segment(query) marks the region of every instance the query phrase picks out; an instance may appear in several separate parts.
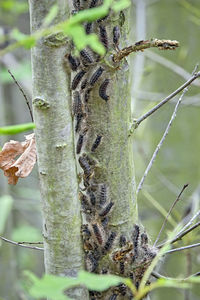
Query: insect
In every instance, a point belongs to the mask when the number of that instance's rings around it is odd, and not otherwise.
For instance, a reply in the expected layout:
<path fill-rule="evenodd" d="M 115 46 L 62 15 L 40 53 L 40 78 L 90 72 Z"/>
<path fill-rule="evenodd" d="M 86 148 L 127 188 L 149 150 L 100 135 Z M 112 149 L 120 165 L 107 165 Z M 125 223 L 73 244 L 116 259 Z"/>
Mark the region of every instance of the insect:
<path fill-rule="evenodd" d="M 112 247 L 115 239 L 117 235 L 116 232 L 111 232 L 111 233 L 108 238 L 105 244 L 102 252 L 103 252 L 104 255 L 105 253 L 105 252 L 109 251 Z"/>
<path fill-rule="evenodd" d="M 120 284 L 116 287 L 118 287 L 119 291 L 120 294 L 124 296 L 125 296 L 127 289 L 126 285 L 124 284 Z"/>
<path fill-rule="evenodd" d="M 114 204 L 113 202 L 109 202 L 108 204 L 99 214 L 100 217 L 105 217 L 111 210 Z"/>
<path fill-rule="evenodd" d="M 106 90 L 108 85 L 110 81 L 109 79 L 105 79 L 104 81 L 99 88 L 99 96 L 104 100 L 107 102 L 109 100 L 109 96 L 106 94 Z"/>
<path fill-rule="evenodd" d="M 92 26 L 93 27 L 91 22 L 88 22 L 87 24 L 86 22 L 85 29 L 86 34 L 90 34 L 92 30 Z"/>
<path fill-rule="evenodd" d="M 77 115 L 82 113 L 82 103 L 80 95 L 78 91 L 75 91 L 73 94 L 73 106 L 72 104 L 73 115 L 76 115 L 77 117 Z"/>
<path fill-rule="evenodd" d="M 80 0 L 73 0 L 73 5 L 76 10 L 80 10 Z"/>
<path fill-rule="evenodd" d="M 82 207 L 84 210 L 85 211 L 90 212 L 90 207 L 89 202 L 87 196 L 82 193 L 80 193 L 80 198 Z"/>
<path fill-rule="evenodd" d="M 136 255 L 137 255 L 138 251 L 138 240 L 139 238 L 140 230 L 139 226 L 135 224 L 134 226 L 133 239 L 134 250 Z"/>
<path fill-rule="evenodd" d="M 86 267 L 88 271 L 93 272 L 97 269 L 98 265 L 98 262 L 94 257 L 92 253 L 89 253 L 86 257 Z"/>
<path fill-rule="evenodd" d="M 102 74 L 104 70 L 102 67 L 99 67 L 94 73 L 91 77 L 90 80 L 90 82 L 89 82 L 91 86 L 95 86 L 94 85 L 100 77 Z"/>
<path fill-rule="evenodd" d="M 100 144 L 101 142 L 102 136 L 98 135 L 97 136 L 91 148 L 91 152 L 94 152 Z"/>
<path fill-rule="evenodd" d="M 92 174 L 92 171 L 86 156 L 84 155 L 82 156 L 80 156 L 79 159 L 79 163 L 84 172 L 84 173 L 88 179 Z"/>
<path fill-rule="evenodd" d="M 72 87 L 71 85 L 72 90 L 75 90 L 83 77 L 86 73 L 86 71 L 82 70 L 78 72 L 75 76 L 72 82 Z"/>
<path fill-rule="evenodd" d="M 101 232 L 97 223 L 93 224 L 92 225 L 93 231 L 97 240 L 100 245 L 102 245 L 103 241 L 103 238 Z"/>
<path fill-rule="evenodd" d="M 108 217 L 106 217 L 102 219 L 101 222 L 101 223 L 104 228 L 108 225 L 108 221 L 109 221 Z"/>
<path fill-rule="evenodd" d="M 89 191 L 89 195 L 90 201 L 92 206 L 95 206 L 96 202 L 96 198 L 94 193 L 91 191 Z"/>
<path fill-rule="evenodd" d="M 84 95 L 84 102 L 86 102 L 87 103 L 89 99 L 90 95 L 90 93 L 92 89 L 90 88 L 91 89 L 87 89 Z"/>
<path fill-rule="evenodd" d="M 75 132 L 78 132 L 80 128 L 81 123 L 83 118 L 83 114 L 82 113 L 78 113 L 76 117 L 76 121 Z"/>
<path fill-rule="evenodd" d="M 88 81 L 86 78 L 84 81 L 83 79 L 81 86 L 81 90 L 84 90 L 86 88 Z"/>
<path fill-rule="evenodd" d="M 118 26 L 115 26 L 113 29 L 113 43 L 118 50 L 119 41 L 120 37 L 120 30 Z"/>
<path fill-rule="evenodd" d="M 123 261 L 119 261 L 121 262 L 119 264 L 120 274 L 124 274 L 125 269 L 125 265 Z"/>
<path fill-rule="evenodd" d="M 109 298 L 109 300 L 116 300 L 118 296 L 116 293 L 113 293 Z"/>
<path fill-rule="evenodd" d="M 100 39 L 105 48 L 108 49 L 108 39 L 107 32 L 105 26 L 101 25 L 99 25 L 100 35 Z"/>
<path fill-rule="evenodd" d="M 125 246 L 126 242 L 126 237 L 124 235 L 120 235 L 119 244 L 120 248 L 121 247 Z"/>
<path fill-rule="evenodd" d="M 77 142 L 76 149 L 76 154 L 80 154 L 83 144 L 84 138 L 84 134 L 80 134 Z"/>
<path fill-rule="evenodd" d="M 67 57 L 71 70 L 76 71 L 80 64 L 79 60 L 75 58 L 70 54 L 64 56 Z"/>
<path fill-rule="evenodd" d="M 98 0 L 91 0 L 91 4 L 90 2 L 89 8 L 92 8 L 97 6 L 98 4 Z"/>
<path fill-rule="evenodd" d="M 143 246 L 147 246 L 148 244 L 148 237 L 146 233 L 142 233 L 141 236 L 141 245 Z"/>
<path fill-rule="evenodd" d="M 133 248 L 133 244 L 129 242 L 126 245 L 119 250 L 115 251 L 112 257 L 114 261 L 120 261 L 124 260 L 126 254 L 130 253 L 131 252 Z"/>
<path fill-rule="evenodd" d="M 91 233 L 89 229 L 88 224 L 83 224 L 81 227 L 81 231 L 83 236 L 88 239 L 91 237 Z"/>
<path fill-rule="evenodd" d="M 93 60 L 90 54 L 87 50 L 84 49 L 80 51 L 80 55 L 82 59 L 83 64 L 86 65 L 93 63 Z"/>
<path fill-rule="evenodd" d="M 101 184 L 100 188 L 99 199 L 99 206 L 101 207 L 106 203 L 107 199 L 107 185 L 105 184 Z"/>

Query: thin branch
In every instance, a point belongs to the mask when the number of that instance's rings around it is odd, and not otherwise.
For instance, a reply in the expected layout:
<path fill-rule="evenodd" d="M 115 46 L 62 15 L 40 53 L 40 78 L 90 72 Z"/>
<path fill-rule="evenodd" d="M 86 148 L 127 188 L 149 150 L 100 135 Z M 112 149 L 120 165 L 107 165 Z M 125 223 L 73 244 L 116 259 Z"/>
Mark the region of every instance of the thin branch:
<path fill-rule="evenodd" d="M 159 273 L 155 271 L 154 271 L 150 274 L 157 279 L 161 279 L 174 280 L 179 280 L 177 281 L 184 280 L 182 281 L 187 280 L 193 278 L 191 277 L 196 277 L 200 276 L 200 272 L 199 272 L 192 274 L 189 276 L 185 278 L 181 279 L 173 278 L 164 276 Z"/>
<path fill-rule="evenodd" d="M 149 111 L 139 118 L 134 121 L 134 129 L 136 129 L 142 121 L 143 121 L 157 110 L 165 104 L 188 86 L 196 79 L 200 77 L 200 72 L 197 72 L 181 86 L 176 90 L 168 96 L 158 104 L 155 106 Z"/>
<path fill-rule="evenodd" d="M 169 250 L 166 252 L 164 253 L 167 254 L 168 254 L 180 251 L 189 249 L 193 248 L 198 247 L 200 246 L 200 243 L 195 243 L 197 244 L 194 244 L 178 248 Z"/>
<path fill-rule="evenodd" d="M 168 218 L 170 215 L 173 209 L 177 203 L 180 199 L 181 196 L 183 192 L 188 186 L 188 184 L 185 184 L 177 197 L 170 208 L 168 213 L 166 217 L 167 218 L 165 218 L 160 230 L 156 239 L 153 246 L 156 246 L 157 243 L 160 238 L 160 236 L 168 220 Z"/>
<path fill-rule="evenodd" d="M 169 132 L 171 126 L 176 116 L 177 111 L 179 106 L 181 102 L 183 97 L 187 91 L 188 90 L 187 86 L 190 84 L 187 84 L 183 91 L 183 92 L 179 98 L 177 103 L 174 109 L 173 113 L 169 122 L 161 139 L 156 148 L 148 165 L 140 182 L 137 189 L 137 194 L 141 189 L 145 179 L 149 172 L 153 164 L 160 149 L 166 137 Z M 197 76 L 200 76 L 200 72 L 198 73 L 199 75 Z M 190 82 L 191 84 L 191 79 Z"/>
<path fill-rule="evenodd" d="M 33 117 L 32 111 L 30 106 L 29 101 L 27 97 L 19 83 L 18 83 L 16 79 L 10 70 L 8 69 L 9 74 L 10 74 L 13 79 L 13 80 L 18 87 L 25 99 L 27 106 L 29 110 L 32 122 L 34 122 Z"/>
<path fill-rule="evenodd" d="M 20 245 L 24 244 L 31 245 L 35 245 L 38 244 L 36 245 L 40 244 L 43 245 L 43 242 L 27 242 L 24 241 L 20 242 L 16 242 Z"/>
<path fill-rule="evenodd" d="M 167 68 L 169 69 L 180 76 L 185 80 L 187 80 L 191 77 L 191 73 L 187 72 L 185 69 L 168 59 L 152 51 L 148 50 L 149 51 L 145 51 L 144 56 Z M 192 83 L 194 85 L 199 87 L 200 81 L 200 80 L 196 80 L 196 81 Z"/>
<path fill-rule="evenodd" d="M 35 250 L 39 250 L 44 251 L 44 249 L 39 247 L 33 246 L 24 245 L 20 243 L 7 239 L 1 236 L 0 235 L 0 239 L 8 243 L 18 246 L 31 249 Z"/>
<path fill-rule="evenodd" d="M 192 231 L 196 228 L 200 226 L 200 221 L 198 222 L 187 230 L 176 236 L 170 243 L 171 244 L 172 244 L 178 241 L 179 240 L 180 240 L 186 235 Z M 161 248 L 165 243 L 165 242 L 157 246 L 157 248 Z"/>
<path fill-rule="evenodd" d="M 180 231 L 178 234 L 179 236 L 180 234 L 180 233 L 184 232 L 186 228 L 187 228 L 192 225 L 192 224 L 196 218 L 200 215 L 200 210 L 198 211 L 197 212 L 190 220 Z"/>
<path fill-rule="evenodd" d="M 149 40 L 142 40 L 140 41 L 135 43 L 135 44 L 128 47 L 126 47 L 122 49 L 115 54 L 113 56 L 113 61 L 117 63 L 120 62 L 123 58 L 127 56 L 133 52 L 142 51 L 148 48 L 150 48 L 155 47 L 160 49 L 161 50 L 175 50 L 178 46 L 179 48 L 179 42 L 175 40 L 166 40 L 153 39 Z"/>

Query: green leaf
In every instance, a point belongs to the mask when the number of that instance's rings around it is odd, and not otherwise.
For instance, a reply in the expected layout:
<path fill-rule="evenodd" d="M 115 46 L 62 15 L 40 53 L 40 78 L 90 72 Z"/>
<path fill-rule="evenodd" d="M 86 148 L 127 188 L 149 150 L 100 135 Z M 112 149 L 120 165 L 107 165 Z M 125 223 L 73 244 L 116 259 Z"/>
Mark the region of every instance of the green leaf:
<path fill-rule="evenodd" d="M 129 0 L 121 0 L 116 2 L 112 5 L 112 9 L 116 12 L 123 10 L 127 8 L 131 5 L 131 1 Z"/>
<path fill-rule="evenodd" d="M 35 128 L 35 124 L 33 123 L 27 123 L 23 124 L 15 125 L 0 127 L 0 135 L 12 135 L 17 134 L 21 132 L 27 131 Z"/>
<path fill-rule="evenodd" d="M 45 18 L 43 24 L 44 27 L 48 26 L 53 20 L 57 15 L 58 13 L 58 5 L 56 4 L 51 7 L 49 12 Z"/>
<path fill-rule="evenodd" d="M 5 195 L 1 197 L 0 198 L 0 233 L 1 235 L 4 231 L 6 222 L 11 211 L 13 203 L 13 198 L 9 195 Z"/>
<path fill-rule="evenodd" d="M 114 275 L 100 275 L 89 273 L 85 271 L 79 271 L 77 280 L 78 278 L 79 283 L 85 285 L 89 290 L 102 291 L 106 290 L 111 287 L 114 286 L 118 285 L 120 283 L 125 282 L 125 279 Z"/>
<path fill-rule="evenodd" d="M 72 278 L 66 277 L 60 277 L 52 275 L 47 274 L 43 276 L 44 277 L 40 279 L 35 276 L 35 275 L 28 271 L 25 271 L 25 275 L 33 282 L 33 284 L 29 291 L 30 295 L 35 298 L 38 299 L 44 297 L 48 297 L 49 299 L 56 300 L 67 300 L 71 299 L 63 294 L 63 293 L 66 288 L 69 288 L 74 286 L 77 285 L 77 280 Z"/>

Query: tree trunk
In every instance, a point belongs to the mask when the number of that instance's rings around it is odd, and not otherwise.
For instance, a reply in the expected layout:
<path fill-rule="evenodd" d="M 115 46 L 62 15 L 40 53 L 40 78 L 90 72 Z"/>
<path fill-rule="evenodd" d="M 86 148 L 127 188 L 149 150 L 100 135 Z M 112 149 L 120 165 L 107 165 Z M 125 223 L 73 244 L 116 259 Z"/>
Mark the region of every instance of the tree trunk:
<path fill-rule="evenodd" d="M 51 38 L 42 38 L 32 50 L 32 67 L 33 89 L 33 106 L 34 118 L 36 126 L 36 137 L 38 164 L 40 184 L 42 200 L 44 245 L 44 254 L 45 268 L 47 273 L 56 274 L 62 276 L 76 276 L 78 270 L 83 269 L 83 251 L 81 243 L 80 225 L 81 227 L 80 207 L 78 195 L 78 186 L 74 150 L 74 143 L 70 105 L 69 78 L 67 77 L 63 67 L 63 58 L 66 52 L 66 43 L 59 45 Z M 59 12 L 54 23 L 60 22 L 64 20 L 68 17 L 68 5 L 66 1 L 59 0 L 53 3 L 49 0 L 29 0 L 30 9 L 31 29 L 32 33 L 41 28 L 44 19 L 53 4 L 57 3 L 59 7 Z M 70 294 L 79 299 L 87 299 L 87 292 L 83 289 L 76 289 Z"/>

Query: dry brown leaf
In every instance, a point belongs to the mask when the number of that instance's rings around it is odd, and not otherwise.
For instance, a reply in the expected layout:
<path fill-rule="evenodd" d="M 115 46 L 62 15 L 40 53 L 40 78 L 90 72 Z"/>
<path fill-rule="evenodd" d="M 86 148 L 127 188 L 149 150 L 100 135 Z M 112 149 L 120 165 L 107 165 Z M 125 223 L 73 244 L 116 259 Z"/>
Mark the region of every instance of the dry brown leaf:
<path fill-rule="evenodd" d="M 8 183 L 11 184 L 16 184 L 19 178 L 23 178 L 28 176 L 32 170 L 34 165 L 36 161 L 36 152 L 35 137 L 34 132 L 33 134 L 27 135 L 25 141 L 21 143 L 20 142 L 11 140 L 11 141 L 6 143 L 3 147 L 2 151 L 0 153 L 0 169 L 4 170 L 4 175 L 8 177 Z M 19 156 L 18 158 L 16 157 Z"/>

